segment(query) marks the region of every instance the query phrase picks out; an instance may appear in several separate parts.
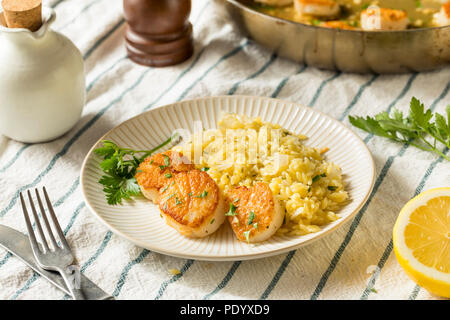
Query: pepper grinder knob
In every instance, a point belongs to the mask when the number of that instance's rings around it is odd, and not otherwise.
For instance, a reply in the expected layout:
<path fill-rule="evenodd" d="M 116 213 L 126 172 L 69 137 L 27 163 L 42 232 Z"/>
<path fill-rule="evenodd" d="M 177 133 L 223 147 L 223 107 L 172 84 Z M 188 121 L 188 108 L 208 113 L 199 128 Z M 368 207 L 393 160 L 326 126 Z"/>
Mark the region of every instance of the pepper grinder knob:
<path fill-rule="evenodd" d="M 192 25 L 189 21 L 189 17 L 191 9 L 191 0 L 123 0 L 124 13 L 127 24 L 125 34 L 126 46 L 128 54 L 131 60 L 139 64 L 149 66 L 160 67 L 178 64 L 190 58 L 193 53 L 193 32 Z"/>

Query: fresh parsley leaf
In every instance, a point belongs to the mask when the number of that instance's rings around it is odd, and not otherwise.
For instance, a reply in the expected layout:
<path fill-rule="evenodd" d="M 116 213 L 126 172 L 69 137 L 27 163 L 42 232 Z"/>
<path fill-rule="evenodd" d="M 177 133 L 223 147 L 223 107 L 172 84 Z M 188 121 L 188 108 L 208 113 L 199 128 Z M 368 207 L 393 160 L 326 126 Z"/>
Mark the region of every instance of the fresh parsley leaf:
<path fill-rule="evenodd" d="M 206 172 L 211 168 L 208 167 L 204 167 L 200 170 Z"/>
<path fill-rule="evenodd" d="M 136 196 L 140 194 L 140 188 L 135 178 L 133 177 L 134 178 L 127 179 L 124 185 L 124 189 L 127 194 L 131 195 Z"/>
<path fill-rule="evenodd" d="M 336 186 L 328 186 L 328 190 L 333 191 L 337 190 L 338 187 Z"/>
<path fill-rule="evenodd" d="M 387 112 L 378 113 L 375 117 L 365 117 L 367 118 L 349 116 L 349 120 L 352 125 L 372 134 L 389 139 L 394 141 L 411 145 L 422 150 L 434 153 L 449 161 L 450 157 L 445 154 L 445 148 L 450 148 L 450 105 L 446 110 L 447 116 L 435 113 L 430 109 L 425 110 L 424 104 L 414 97 L 411 99 L 408 117 L 396 109 L 390 116 Z M 445 146 L 443 151 L 441 146 Z"/>
<path fill-rule="evenodd" d="M 172 174 L 170 173 L 166 173 L 165 176 L 167 178 L 171 178 L 172 176 Z"/>
<path fill-rule="evenodd" d="M 317 182 L 321 177 L 321 175 L 317 175 L 312 178 L 312 183 Z"/>
<path fill-rule="evenodd" d="M 140 194 L 140 189 L 134 177 L 138 171 L 137 169 L 141 162 L 150 155 L 171 142 L 179 135 L 174 135 L 158 146 L 151 150 L 136 150 L 120 147 L 112 141 L 108 140 L 103 140 L 102 145 L 94 150 L 94 153 L 103 158 L 100 164 L 100 167 L 104 173 L 99 182 L 105 188 L 103 188 L 108 204 L 113 205 L 121 204 L 123 199 L 130 200 L 132 196 L 136 196 Z"/>
<path fill-rule="evenodd" d="M 215 221 L 215 219 L 212 219 L 210 223 L 211 224 L 213 224 Z"/>
<path fill-rule="evenodd" d="M 224 215 L 229 216 L 236 216 L 237 214 L 236 209 L 238 208 L 235 206 L 231 203 L 230 202 L 230 207 L 229 211 Z"/>

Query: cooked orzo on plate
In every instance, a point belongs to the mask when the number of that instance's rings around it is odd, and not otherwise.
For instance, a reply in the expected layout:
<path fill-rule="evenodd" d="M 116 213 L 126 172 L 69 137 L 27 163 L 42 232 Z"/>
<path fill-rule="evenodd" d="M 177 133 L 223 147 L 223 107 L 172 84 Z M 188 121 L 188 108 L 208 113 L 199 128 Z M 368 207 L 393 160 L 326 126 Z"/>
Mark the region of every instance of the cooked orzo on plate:
<path fill-rule="evenodd" d="M 231 114 L 224 114 L 218 124 L 218 128 L 207 130 L 193 134 L 185 145 L 172 148 L 190 158 L 197 168 L 208 172 L 222 190 L 226 193 L 233 187 L 241 185 L 249 187 L 260 181 L 268 184 L 274 195 L 280 202 L 286 214 L 283 224 L 277 233 L 288 235 L 303 235 L 319 231 L 320 227 L 338 219 L 338 211 L 349 199 L 339 166 L 326 160 L 326 149 L 321 150 L 305 145 L 306 136 L 288 131 L 276 124 L 264 122 L 259 118 L 249 118 L 243 115 Z"/>

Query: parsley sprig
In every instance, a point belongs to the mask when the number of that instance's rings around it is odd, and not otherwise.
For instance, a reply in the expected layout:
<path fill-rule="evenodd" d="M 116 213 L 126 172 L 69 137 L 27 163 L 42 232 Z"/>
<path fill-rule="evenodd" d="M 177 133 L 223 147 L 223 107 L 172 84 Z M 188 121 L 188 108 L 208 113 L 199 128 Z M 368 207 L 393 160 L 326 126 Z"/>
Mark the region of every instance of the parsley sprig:
<path fill-rule="evenodd" d="M 387 138 L 391 140 L 411 145 L 422 150 L 434 153 L 450 161 L 450 157 L 445 154 L 440 145 L 450 149 L 450 104 L 446 109 L 446 115 L 442 115 L 437 112 L 433 114 L 432 110 L 428 109 L 425 111 L 424 105 L 417 99 L 413 97 L 410 103 L 409 115 L 405 117 L 401 111 L 395 109 L 391 116 L 386 112 L 379 113 L 373 118 L 368 116 L 365 118 L 348 116 L 351 124 L 365 131 L 375 135 Z"/>
<path fill-rule="evenodd" d="M 96 154 L 103 158 L 100 166 L 104 174 L 98 182 L 104 186 L 103 190 L 106 196 L 107 203 L 111 205 L 121 204 L 123 199 L 131 199 L 132 196 L 136 196 L 140 194 L 140 189 L 134 177 L 141 162 L 146 158 L 158 150 L 179 138 L 179 135 L 175 134 L 158 146 L 150 150 L 135 150 L 128 148 L 122 148 L 112 141 L 108 140 L 102 140 L 103 146 L 93 150 Z"/>

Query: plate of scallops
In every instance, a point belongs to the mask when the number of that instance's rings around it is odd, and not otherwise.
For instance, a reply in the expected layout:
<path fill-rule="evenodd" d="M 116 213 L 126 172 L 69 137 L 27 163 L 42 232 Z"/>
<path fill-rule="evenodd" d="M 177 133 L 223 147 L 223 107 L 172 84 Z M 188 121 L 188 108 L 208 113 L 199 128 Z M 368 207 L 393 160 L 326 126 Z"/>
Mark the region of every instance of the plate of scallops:
<path fill-rule="evenodd" d="M 83 196 L 90 211 L 113 232 L 141 247 L 160 253 L 183 258 L 215 261 L 242 260 L 266 257 L 296 249 L 332 232 L 349 220 L 363 206 L 373 188 L 375 169 L 371 154 L 361 139 L 343 124 L 320 112 L 297 104 L 270 98 L 243 96 L 224 96 L 184 101 L 151 110 L 126 121 L 110 131 L 92 147 L 82 166 L 81 181 Z"/>

